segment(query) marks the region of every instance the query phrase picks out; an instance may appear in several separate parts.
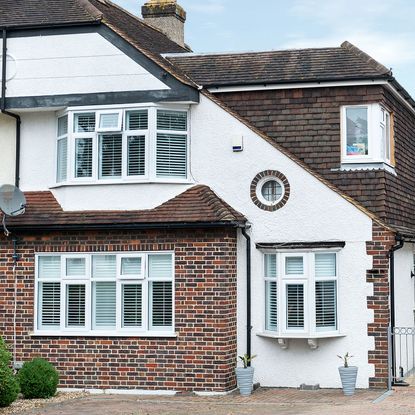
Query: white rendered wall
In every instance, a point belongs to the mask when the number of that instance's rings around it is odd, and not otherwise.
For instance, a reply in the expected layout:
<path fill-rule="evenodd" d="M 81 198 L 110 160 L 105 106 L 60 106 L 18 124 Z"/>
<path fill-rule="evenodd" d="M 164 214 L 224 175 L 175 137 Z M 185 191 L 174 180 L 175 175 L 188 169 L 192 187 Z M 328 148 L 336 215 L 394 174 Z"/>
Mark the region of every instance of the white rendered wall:
<path fill-rule="evenodd" d="M 15 152 L 16 130 L 16 119 L 0 114 L 0 185 L 5 184 L 14 184 L 15 180 Z"/>
<path fill-rule="evenodd" d="M 8 38 L 8 53 L 9 57 L 8 68 L 7 97 L 39 96 L 118 91 L 160 90 L 169 88 L 100 35 L 96 33 L 74 34 L 46 36 Z"/>
<path fill-rule="evenodd" d="M 230 205 L 245 215 L 252 224 L 252 296 L 253 309 L 252 352 L 259 355 L 254 362 L 257 381 L 266 386 L 288 386 L 297 387 L 302 383 L 313 384 L 318 383 L 323 387 L 340 387 L 337 370 L 340 361 L 335 355 L 349 352 L 355 356 L 353 363 L 359 367 L 358 387 L 368 387 L 368 379 L 375 372 L 367 359 L 368 353 L 374 346 L 373 338 L 367 337 L 367 324 L 373 321 L 373 312 L 367 309 L 366 297 L 372 293 L 372 286 L 366 283 L 366 270 L 371 268 L 371 258 L 366 255 L 366 241 L 371 240 L 372 222 L 367 216 L 341 197 L 211 101 L 202 95 L 200 104 L 193 107 L 191 113 L 191 162 L 192 184 L 136 184 L 122 185 L 70 186 L 53 189 L 53 193 L 64 207 L 78 210 L 97 209 L 145 209 L 152 208 L 182 192 L 194 183 L 208 185 Z M 264 319 L 264 285 L 262 271 L 262 253 L 255 249 L 256 242 L 315 241 L 324 241 L 329 240 L 346 241 L 346 246 L 341 252 L 339 258 L 339 310 L 340 330 L 344 337 L 333 339 L 321 340 L 318 350 L 311 351 L 304 340 L 291 340 L 288 350 L 281 350 L 275 340 L 257 336 L 263 331 Z M 45 190 L 54 183 L 55 165 L 55 113 L 23 114 L 22 135 L 22 189 L 27 190 Z M 283 208 L 275 212 L 265 212 L 253 204 L 250 197 L 250 184 L 256 174 L 267 169 L 278 170 L 286 176 L 291 186 L 290 198 Z M 238 283 L 239 308 L 238 321 L 238 350 L 240 354 L 245 353 L 246 316 L 245 311 L 246 282 L 245 273 L 245 240 L 239 236 Z M 235 134 L 244 136 L 244 152 L 232 153 L 232 138 Z"/>

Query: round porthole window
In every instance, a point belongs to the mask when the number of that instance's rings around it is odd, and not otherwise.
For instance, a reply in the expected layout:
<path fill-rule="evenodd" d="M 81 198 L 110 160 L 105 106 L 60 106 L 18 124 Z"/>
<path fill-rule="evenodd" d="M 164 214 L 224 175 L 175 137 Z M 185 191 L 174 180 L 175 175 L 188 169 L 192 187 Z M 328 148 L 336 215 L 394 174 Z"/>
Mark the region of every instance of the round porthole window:
<path fill-rule="evenodd" d="M 284 206 L 288 199 L 289 198 L 290 188 L 287 178 L 281 173 L 277 171 L 272 171 L 268 170 L 260 173 L 254 178 L 251 184 L 251 197 L 254 203 L 261 209 L 269 211 L 274 211 Z"/>

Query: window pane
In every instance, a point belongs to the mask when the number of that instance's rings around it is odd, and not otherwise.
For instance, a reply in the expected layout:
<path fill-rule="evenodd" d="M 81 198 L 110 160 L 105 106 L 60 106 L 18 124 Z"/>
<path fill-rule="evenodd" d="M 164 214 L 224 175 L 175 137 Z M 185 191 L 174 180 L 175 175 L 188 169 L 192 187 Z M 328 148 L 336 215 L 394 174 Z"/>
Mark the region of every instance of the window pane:
<path fill-rule="evenodd" d="M 103 130 L 118 130 L 119 128 L 119 120 L 120 114 L 117 112 L 113 113 L 104 113 L 99 115 L 99 128 Z"/>
<path fill-rule="evenodd" d="M 355 108 L 349 107 L 351 108 L 346 108 L 346 121 L 347 143 L 347 155 L 352 156 L 357 156 L 368 155 L 368 112 L 367 108 L 363 107 L 359 107 Z"/>
<path fill-rule="evenodd" d="M 297 257 L 286 257 L 285 261 L 286 273 L 288 275 L 302 275 L 303 273 L 303 258 L 304 257 L 301 256 Z"/>
<path fill-rule="evenodd" d="M 84 113 L 82 114 L 75 114 L 74 117 L 74 132 L 79 133 L 90 132 L 94 132 L 95 130 L 95 113 Z"/>
<path fill-rule="evenodd" d="M 50 278 L 59 279 L 61 276 L 61 258 L 58 256 L 39 256 L 38 259 L 38 278 Z"/>
<path fill-rule="evenodd" d="M 68 133 L 68 115 L 61 117 L 58 118 L 58 137 L 65 135 Z"/>
<path fill-rule="evenodd" d="M 158 177 L 179 177 L 186 178 L 187 172 L 187 139 L 185 135 L 165 134 L 157 134 L 157 149 L 156 172 Z"/>
<path fill-rule="evenodd" d="M 157 113 L 157 129 L 162 130 L 187 131 L 187 112 L 177 111 L 163 111 L 159 110 Z"/>
<path fill-rule="evenodd" d="M 40 300 L 39 313 L 39 318 L 40 326 L 49 326 L 60 327 L 60 283 L 56 282 L 48 283 L 39 283 L 39 296 Z"/>
<path fill-rule="evenodd" d="M 58 140 L 57 147 L 57 181 L 58 183 L 66 180 L 67 178 L 67 158 L 68 154 L 67 149 L 68 141 L 67 143 L 67 138 L 63 138 L 63 139 Z"/>
<path fill-rule="evenodd" d="M 151 284 L 151 325 L 154 327 L 168 327 L 172 326 L 172 314 L 173 310 L 172 297 L 172 282 L 157 282 L 153 281 Z"/>
<path fill-rule="evenodd" d="M 85 327 L 85 285 L 78 284 L 76 285 L 67 285 L 66 304 L 66 327 Z"/>
<path fill-rule="evenodd" d="M 283 192 L 283 189 L 280 183 L 275 180 L 270 180 L 266 182 L 265 182 L 261 189 L 261 193 L 265 200 L 269 201 L 270 202 L 274 202 L 278 201 L 281 197 Z"/>
<path fill-rule="evenodd" d="M 121 259 L 121 275 L 135 276 L 139 276 L 141 275 L 142 265 L 142 258 L 140 257 L 125 257 Z"/>
<path fill-rule="evenodd" d="M 325 254 L 315 254 L 315 273 L 317 277 L 336 276 L 336 253 L 327 253 Z"/>
<path fill-rule="evenodd" d="M 79 178 L 84 177 L 92 177 L 92 166 L 93 144 L 93 138 L 79 138 L 75 140 L 75 177 Z"/>
<path fill-rule="evenodd" d="M 304 286 L 301 284 L 289 284 L 286 286 L 287 316 L 287 328 L 304 328 Z"/>
<path fill-rule="evenodd" d="M 142 284 L 124 284 L 122 287 L 122 327 L 130 327 L 134 326 L 137 327 L 142 326 Z"/>
<path fill-rule="evenodd" d="M 276 281 L 266 281 L 266 330 L 277 331 L 277 285 Z"/>
<path fill-rule="evenodd" d="M 145 175 L 145 136 L 128 136 L 128 147 L 127 149 L 128 153 L 127 172 L 128 176 Z"/>
<path fill-rule="evenodd" d="M 106 328 L 114 328 L 116 325 L 116 282 L 96 282 L 93 284 L 94 306 L 94 317 L 93 328 L 101 329 Z"/>
<path fill-rule="evenodd" d="M 277 276 L 277 266 L 276 255 L 274 254 L 265 254 L 265 277 L 268 278 L 276 278 Z"/>
<path fill-rule="evenodd" d="M 164 255 L 149 255 L 149 278 L 172 278 L 172 257 L 169 253 Z"/>
<path fill-rule="evenodd" d="M 85 276 L 86 274 L 86 263 L 85 258 L 68 258 L 66 261 L 66 276 Z"/>
<path fill-rule="evenodd" d="M 122 135 L 101 135 L 99 142 L 99 153 L 100 157 L 99 164 L 99 177 L 102 178 L 120 177 L 122 173 Z"/>
<path fill-rule="evenodd" d="M 127 130 L 144 130 L 148 128 L 148 111 L 146 110 L 140 110 L 138 111 L 131 111 L 127 112 L 127 122 L 126 120 L 127 126 Z"/>
<path fill-rule="evenodd" d="M 316 281 L 316 328 L 322 328 L 336 330 L 337 326 L 336 311 L 337 307 L 336 292 L 336 281 Z"/>
<path fill-rule="evenodd" d="M 116 278 L 116 255 L 94 255 L 92 258 L 92 278 Z"/>

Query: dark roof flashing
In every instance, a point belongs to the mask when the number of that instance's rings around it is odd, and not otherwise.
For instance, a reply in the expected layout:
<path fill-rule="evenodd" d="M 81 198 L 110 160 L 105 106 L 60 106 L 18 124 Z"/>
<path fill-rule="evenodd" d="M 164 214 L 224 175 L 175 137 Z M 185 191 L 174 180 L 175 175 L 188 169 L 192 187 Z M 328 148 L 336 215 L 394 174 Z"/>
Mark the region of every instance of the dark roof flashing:
<path fill-rule="evenodd" d="M 363 51 L 351 43 L 346 40 L 341 44 L 341 48 L 345 49 L 351 52 L 363 60 L 370 65 L 376 70 L 382 72 L 386 75 L 392 76 L 392 71 Z"/>

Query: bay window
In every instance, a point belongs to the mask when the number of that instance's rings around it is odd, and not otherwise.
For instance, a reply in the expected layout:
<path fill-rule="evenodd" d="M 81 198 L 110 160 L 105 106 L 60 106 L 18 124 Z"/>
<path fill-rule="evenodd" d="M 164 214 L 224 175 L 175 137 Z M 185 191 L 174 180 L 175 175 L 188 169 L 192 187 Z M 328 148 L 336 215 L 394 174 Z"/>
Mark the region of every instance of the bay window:
<path fill-rule="evenodd" d="M 35 332 L 40 334 L 57 335 L 73 334 L 86 335 L 156 335 L 173 334 L 174 326 L 174 271 L 173 254 L 163 252 L 162 253 L 70 254 L 55 255 L 41 254 L 36 257 L 36 323 Z"/>
<path fill-rule="evenodd" d="M 144 182 L 155 181 L 179 181 L 186 180 L 188 176 L 188 110 L 165 109 L 154 106 L 143 108 L 130 108 L 89 111 L 68 110 L 63 116 L 58 118 L 57 159 L 57 169 L 56 180 L 58 184 L 97 183 L 132 181 Z"/>
<path fill-rule="evenodd" d="M 393 130 L 391 120 L 392 115 L 381 104 L 368 104 L 366 105 L 354 105 L 342 107 L 341 112 L 342 148 L 342 163 L 352 164 L 379 163 L 393 164 Z"/>
<path fill-rule="evenodd" d="M 318 337 L 319 333 L 337 333 L 338 329 L 337 304 L 337 290 L 338 268 L 336 252 L 301 252 L 295 253 L 277 252 L 264 254 L 265 306 L 265 331 L 278 334 L 284 337 Z"/>

